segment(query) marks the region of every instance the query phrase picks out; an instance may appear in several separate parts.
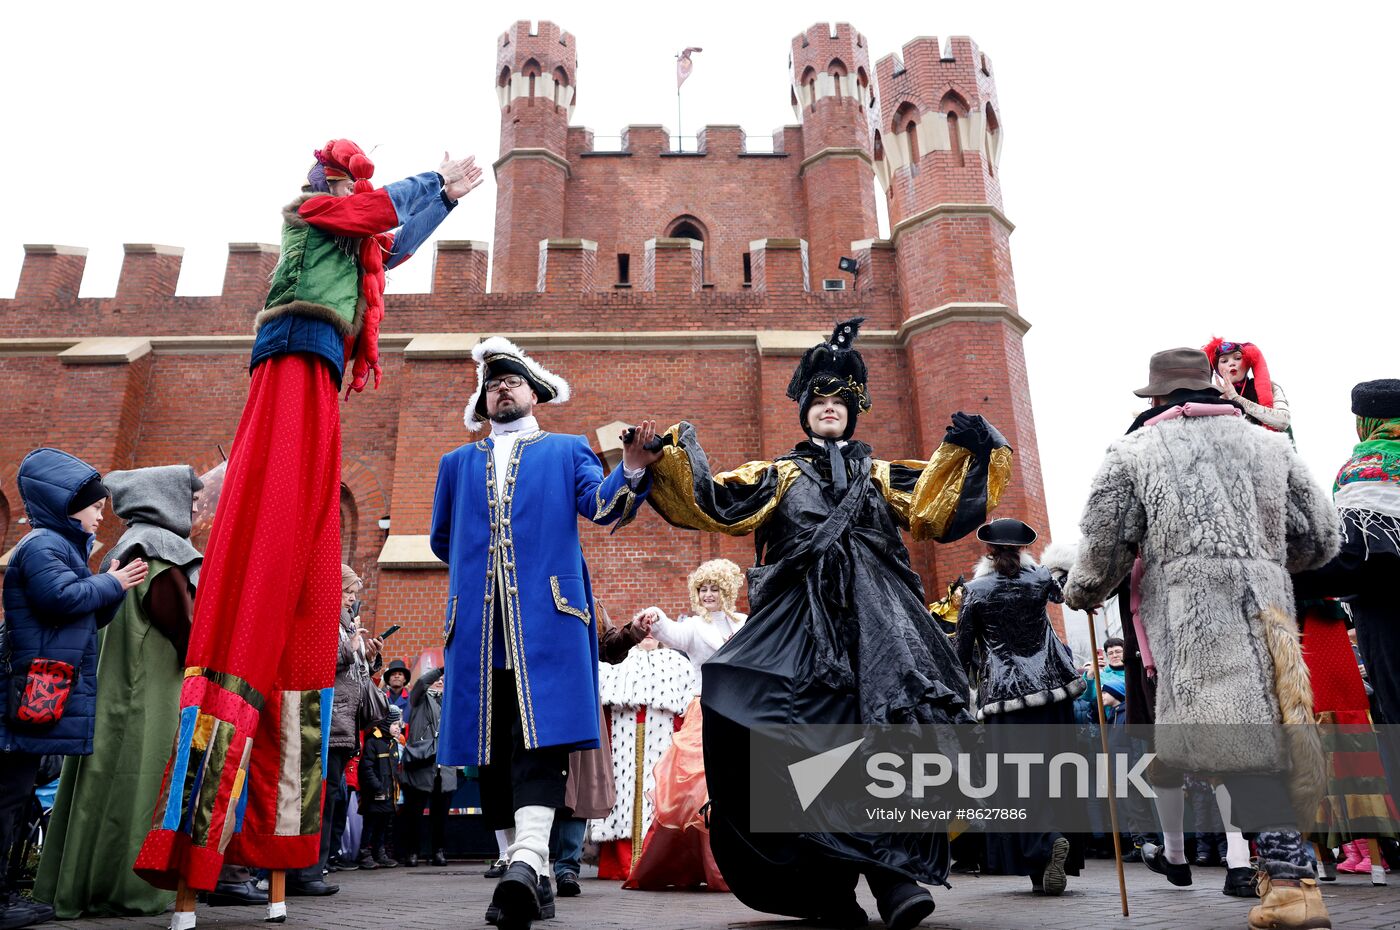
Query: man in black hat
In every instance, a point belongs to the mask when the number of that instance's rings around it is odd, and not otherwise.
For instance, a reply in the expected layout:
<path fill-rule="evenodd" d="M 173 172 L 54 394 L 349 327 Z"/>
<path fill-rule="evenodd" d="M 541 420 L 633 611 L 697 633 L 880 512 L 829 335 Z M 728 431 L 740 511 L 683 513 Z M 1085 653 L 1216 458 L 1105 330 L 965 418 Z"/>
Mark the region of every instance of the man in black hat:
<path fill-rule="evenodd" d="M 465 410 L 466 427 L 475 432 L 490 424 L 490 435 L 447 453 L 440 464 L 430 535 L 432 549 L 449 567 L 449 594 L 444 617 L 444 666 L 447 670 L 437 759 L 443 765 L 479 765 L 483 809 L 490 828 L 511 831 L 508 868 L 498 882 L 490 914 L 503 930 L 527 929 L 533 920 L 553 916 L 553 895 L 546 868 L 554 810 L 564 806 L 569 752 L 599 747 L 597 611 L 580 545 L 578 516 L 601 525 L 629 523 L 649 489 L 645 469 L 658 455 L 643 448 L 654 437 L 654 423 L 644 422 L 625 439 L 623 466 L 604 477 L 602 465 L 585 437 L 544 432 L 534 417 L 535 405 L 564 403 L 570 396 L 569 384 L 502 337 L 490 337 L 473 348 L 479 383 Z"/>
<path fill-rule="evenodd" d="M 389 703 L 399 708 L 404 726 L 406 729 L 410 713 L 410 695 L 409 691 L 410 671 L 402 659 L 394 659 L 386 668 L 383 675 L 385 695 Z"/>

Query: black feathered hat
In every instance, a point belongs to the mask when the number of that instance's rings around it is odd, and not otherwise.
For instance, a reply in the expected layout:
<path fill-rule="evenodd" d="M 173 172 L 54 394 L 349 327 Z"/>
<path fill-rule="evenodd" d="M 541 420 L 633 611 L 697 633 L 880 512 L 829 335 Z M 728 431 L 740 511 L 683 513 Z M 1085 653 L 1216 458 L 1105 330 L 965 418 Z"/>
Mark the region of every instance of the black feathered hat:
<path fill-rule="evenodd" d="M 867 387 L 868 374 L 864 360 L 853 345 L 864 317 L 856 317 L 836 325 L 830 338 L 807 350 L 798 365 L 787 388 L 787 396 L 799 403 L 799 423 L 810 436 L 806 415 L 815 398 L 837 396 L 845 403 L 849 413 L 844 439 L 850 439 L 855 430 L 857 417 L 871 408 Z"/>

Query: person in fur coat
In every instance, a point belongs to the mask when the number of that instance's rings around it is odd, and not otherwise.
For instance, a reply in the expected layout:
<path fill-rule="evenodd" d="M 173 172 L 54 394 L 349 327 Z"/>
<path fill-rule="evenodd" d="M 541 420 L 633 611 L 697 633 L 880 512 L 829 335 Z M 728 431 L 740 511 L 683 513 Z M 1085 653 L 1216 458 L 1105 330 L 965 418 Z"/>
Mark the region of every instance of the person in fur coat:
<path fill-rule="evenodd" d="M 1338 522 L 1326 496 L 1285 436 L 1256 428 L 1212 386 L 1212 366 L 1204 352 L 1186 347 L 1154 354 L 1149 385 L 1134 393 L 1152 401 L 1140 428 L 1112 444 L 1094 482 L 1081 522 L 1082 541 L 1066 590 L 1066 604 L 1075 609 L 1097 609 L 1134 566 L 1134 546 L 1142 561 L 1141 616 L 1157 668 L 1155 765 L 1151 773 L 1165 834 L 1180 835 L 1184 803 L 1180 773 L 1189 770 L 1221 777 L 1235 800 L 1233 822 L 1257 833 L 1261 902 L 1250 914 L 1251 927 L 1329 927 L 1312 863 L 1288 810 L 1314 812 L 1324 786 L 1323 757 L 1311 716 L 1312 689 L 1297 639 L 1290 574 L 1327 563 L 1338 549 Z M 1166 863 L 1186 870 L 1184 847 L 1165 849 Z M 1279 774 L 1286 773 L 1292 803 L 1283 795 Z"/>

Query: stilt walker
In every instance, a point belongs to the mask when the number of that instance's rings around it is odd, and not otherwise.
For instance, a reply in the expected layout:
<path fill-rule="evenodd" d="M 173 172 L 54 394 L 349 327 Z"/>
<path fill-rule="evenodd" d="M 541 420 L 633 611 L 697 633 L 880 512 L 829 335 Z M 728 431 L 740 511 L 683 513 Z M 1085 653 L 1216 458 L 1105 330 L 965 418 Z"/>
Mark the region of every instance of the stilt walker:
<path fill-rule="evenodd" d="M 175 930 L 194 926 L 194 893 L 214 889 L 225 855 L 244 865 L 275 870 L 309 868 L 299 893 L 329 894 L 317 864 L 324 861 L 321 810 L 338 632 L 340 540 L 340 442 L 339 392 L 346 365 L 354 360 L 346 395 L 382 378 L 376 342 L 383 313 L 384 271 L 407 259 L 482 176 L 471 160 L 444 160 L 441 167 L 375 190 L 370 182 L 375 167 L 356 144 L 335 139 L 317 152 L 301 196 L 283 209 L 282 253 L 265 306 L 257 318 L 248 400 L 237 430 L 205 559 L 185 671 L 178 730 L 149 833 L 135 864 L 136 872 L 158 887 L 177 889 Z M 269 919 L 285 914 L 277 895 L 270 895 Z"/>

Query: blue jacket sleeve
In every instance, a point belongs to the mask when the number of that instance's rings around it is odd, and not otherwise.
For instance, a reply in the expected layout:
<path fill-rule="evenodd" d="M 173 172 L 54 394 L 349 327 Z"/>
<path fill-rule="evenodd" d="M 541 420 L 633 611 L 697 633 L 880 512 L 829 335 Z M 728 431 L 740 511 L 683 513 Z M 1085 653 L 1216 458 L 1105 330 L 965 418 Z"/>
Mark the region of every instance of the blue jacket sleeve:
<path fill-rule="evenodd" d="M 90 614 L 106 613 L 105 622 L 110 622 L 112 613 L 120 603 L 125 593 L 120 582 L 112 575 L 104 573 L 81 578 L 61 556 L 46 547 L 37 546 L 26 554 L 25 565 L 26 588 L 34 606 L 45 614 L 45 618 L 53 622 L 68 622 Z"/>
<path fill-rule="evenodd" d="M 443 198 L 441 185 L 437 172 L 427 172 L 389 184 L 385 188 L 399 216 L 401 225 L 395 236 L 391 252 L 386 262 L 386 267 L 392 269 L 406 260 L 428 239 L 452 209 Z"/>
<path fill-rule="evenodd" d="M 455 460 L 450 452 L 441 459 L 434 497 L 430 533 L 430 546 L 434 554 L 445 563 L 449 563 L 450 549 L 451 517 L 453 489 L 455 481 Z"/>
<path fill-rule="evenodd" d="M 602 473 L 602 464 L 584 437 L 578 436 L 574 449 L 577 511 L 580 515 L 599 525 L 616 524 L 620 527 L 630 523 L 650 488 L 651 478 L 649 470 L 637 489 L 632 488 L 625 478 L 624 469 L 620 463 L 605 478 Z"/>

